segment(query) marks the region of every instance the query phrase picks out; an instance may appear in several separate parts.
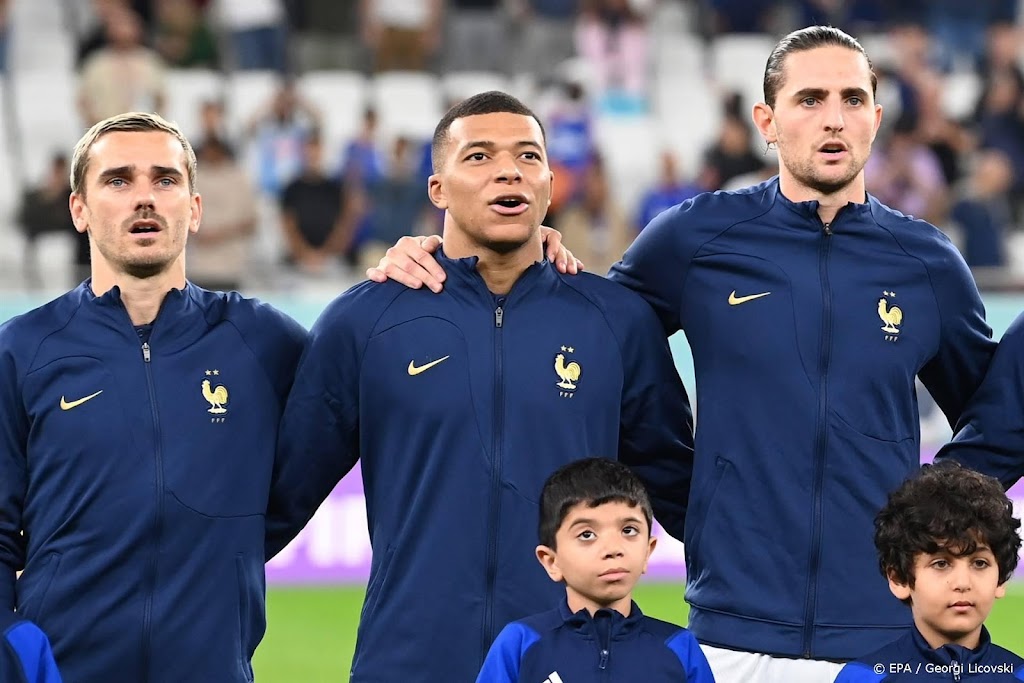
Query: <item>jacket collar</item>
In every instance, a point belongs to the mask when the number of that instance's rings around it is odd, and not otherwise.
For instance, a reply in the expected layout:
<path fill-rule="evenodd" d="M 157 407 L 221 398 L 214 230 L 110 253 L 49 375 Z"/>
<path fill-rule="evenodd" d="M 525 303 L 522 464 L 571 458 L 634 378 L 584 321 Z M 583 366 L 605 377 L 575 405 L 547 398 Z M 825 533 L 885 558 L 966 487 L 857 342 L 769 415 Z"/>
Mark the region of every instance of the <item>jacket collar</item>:
<path fill-rule="evenodd" d="M 606 608 L 600 609 L 592 616 L 586 608 L 573 613 L 565 600 L 560 605 L 560 611 L 563 621 L 576 631 L 591 633 L 596 627 L 596 622 L 607 619 L 611 622 L 610 633 L 612 637 L 624 635 L 636 631 L 643 620 L 644 615 L 635 601 L 631 601 L 631 608 L 629 616 L 625 617 L 615 610 Z"/>
<path fill-rule="evenodd" d="M 781 191 L 778 175 L 768 182 L 768 189 L 776 205 L 797 216 L 806 220 L 806 226 L 818 231 L 822 230 L 823 225 L 818 215 L 819 202 L 815 200 L 800 202 L 795 202 L 787 198 Z M 839 210 L 835 220 L 841 219 L 846 220 L 852 218 L 869 219 L 873 206 L 879 202 L 867 193 L 865 202 L 850 202 Z"/>
<path fill-rule="evenodd" d="M 436 252 L 435 256 L 438 262 L 449 276 L 454 276 L 461 282 L 475 286 L 490 294 L 492 299 L 495 295 L 488 290 L 485 282 L 476 268 L 480 257 L 474 256 L 463 258 L 449 258 L 441 248 Z M 526 269 L 515 282 L 506 299 L 514 294 L 518 297 L 530 289 L 539 282 L 555 278 L 559 275 L 552 264 L 545 258 L 540 261 L 535 262 Z"/>
<path fill-rule="evenodd" d="M 926 661 L 942 664 L 949 664 L 954 661 L 965 665 L 970 663 L 983 662 L 991 645 L 991 638 L 986 628 L 982 626 L 979 644 L 976 648 L 971 649 L 955 644 L 947 644 L 937 648 L 932 648 L 917 628 L 913 625 L 911 637 L 915 648 L 922 655 Z"/>
<path fill-rule="evenodd" d="M 153 322 L 151 344 L 166 349 L 179 349 L 191 344 L 204 334 L 208 326 L 203 301 L 203 290 L 187 281 L 184 289 L 172 289 L 168 291 Z M 71 293 L 81 307 L 96 316 L 105 326 L 138 341 L 137 336 L 121 297 L 121 289 L 116 285 L 102 295 L 96 296 L 91 287 L 91 278 L 84 281 Z"/>

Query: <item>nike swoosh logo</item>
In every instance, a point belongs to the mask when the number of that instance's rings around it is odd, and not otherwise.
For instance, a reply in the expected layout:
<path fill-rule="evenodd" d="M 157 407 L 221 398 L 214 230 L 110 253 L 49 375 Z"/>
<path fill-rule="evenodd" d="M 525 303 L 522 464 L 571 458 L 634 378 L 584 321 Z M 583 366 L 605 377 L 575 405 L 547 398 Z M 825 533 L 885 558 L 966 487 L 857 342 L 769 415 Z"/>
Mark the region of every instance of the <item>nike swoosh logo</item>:
<path fill-rule="evenodd" d="M 67 401 L 64 396 L 61 397 L 60 404 L 60 408 L 65 411 L 70 410 L 94 398 L 103 392 L 103 389 L 85 397 L 74 401 Z"/>
<path fill-rule="evenodd" d="M 736 291 L 734 290 L 730 295 L 728 299 L 728 303 L 733 306 L 745 303 L 749 301 L 767 296 L 772 292 L 767 292 L 739 297 L 736 296 Z"/>
<path fill-rule="evenodd" d="M 408 368 L 408 373 L 411 377 L 417 375 L 447 360 L 451 356 L 446 356 L 419 367 L 415 367 L 414 361 L 410 361 Z"/>

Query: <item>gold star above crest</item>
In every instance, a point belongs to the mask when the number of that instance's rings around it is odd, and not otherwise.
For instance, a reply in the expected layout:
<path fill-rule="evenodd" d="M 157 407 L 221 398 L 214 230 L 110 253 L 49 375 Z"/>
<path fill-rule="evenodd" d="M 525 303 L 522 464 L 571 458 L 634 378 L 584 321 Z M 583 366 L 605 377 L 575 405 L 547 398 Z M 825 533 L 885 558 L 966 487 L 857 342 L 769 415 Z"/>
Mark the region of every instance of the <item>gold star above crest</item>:
<path fill-rule="evenodd" d="M 205 370 L 205 374 L 206 376 L 210 376 L 212 373 L 212 371 L 210 370 Z"/>
<path fill-rule="evenodd" d="M 566 346 L 562 345 L 561 347 L 561 351 L 566 352 L 567 350 Z"/>
<path fill-rule="evenodd" d="M 572 347 L 568 347 L 567 351 L 569 352 L 567 353 L 574 353 L 574 348 Z"/>
<path fill-rule="evenodd" d="M 218 369 L 214 369 L 213 371 L 213 375 L 218 376 L 219 376 L 219 371 Z"/>

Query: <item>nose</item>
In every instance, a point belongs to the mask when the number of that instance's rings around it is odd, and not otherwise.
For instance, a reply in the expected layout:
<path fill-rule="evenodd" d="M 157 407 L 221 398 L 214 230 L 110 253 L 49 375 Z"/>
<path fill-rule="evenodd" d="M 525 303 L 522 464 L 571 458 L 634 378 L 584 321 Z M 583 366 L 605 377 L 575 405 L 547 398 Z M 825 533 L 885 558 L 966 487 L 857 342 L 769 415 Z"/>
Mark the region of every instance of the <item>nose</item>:
<path fill-rule="evenodd" d="M 613 542 L 607 542 L 603 549 L 602 558 L 607 559 L 622 557 L 624 553 L 619 543 Z"/>
<path fill-rule="evenodd" d="M 949 584 L 951 589 L 958 592 L 968 592 L 971 586 L 970 577 L 970 571 L 968 567 L 962 564 L 957 564 L 952 570 L 949 579 Z"/>
<path fill-rule="evenodd" d="M 514 156 L 510 154 L 506 154 L 499 157 L 496 169 L 496 175 L 495 180 L 500 183 L 516 183 L 521 181 L 523 177 Z"/>
<path fill-rule="evenodd" d="M 842 110 L 843 106 L 842 102 L 832 101 L 825 105 L 825 129 L 834 133 L 838 133 L 844 129 L 843 111 Z"/>
<path fill-rule="evenodd" d="M 150 210 L 155 210 L 155 196 L 151 184 L 147 183 L 135 183 L 135 191 L 133 197 L 133 205 L 135 211 Z"/>

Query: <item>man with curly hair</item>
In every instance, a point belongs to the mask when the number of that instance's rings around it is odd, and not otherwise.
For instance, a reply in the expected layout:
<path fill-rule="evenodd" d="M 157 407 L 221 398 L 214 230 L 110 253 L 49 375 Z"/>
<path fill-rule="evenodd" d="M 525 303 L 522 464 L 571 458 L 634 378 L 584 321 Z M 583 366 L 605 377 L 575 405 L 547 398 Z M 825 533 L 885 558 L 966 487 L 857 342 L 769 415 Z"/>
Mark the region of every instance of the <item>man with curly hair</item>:
<path fill-rule="evenodd" d="M 875 519 L 875 540 L 881 572 L 887 578 L 892 594 L 911 607 L 914 625 L 899 639 L 872 654 L 846 665 L 835 683 L 888 683 L 961 680 L 996 682 L 1024 681 L 1024 659 L 992 643 L 984 623 L 996 598 L 1004 597 L 1005 584 L 1018 564 L 1020 520 L 1013 517 L 1013 506 L 997 479 L 963 468 L 954 462 L 947 462 L 925 467 L 893 493 Z"/>

